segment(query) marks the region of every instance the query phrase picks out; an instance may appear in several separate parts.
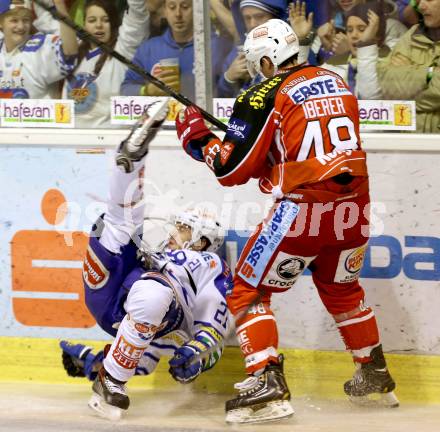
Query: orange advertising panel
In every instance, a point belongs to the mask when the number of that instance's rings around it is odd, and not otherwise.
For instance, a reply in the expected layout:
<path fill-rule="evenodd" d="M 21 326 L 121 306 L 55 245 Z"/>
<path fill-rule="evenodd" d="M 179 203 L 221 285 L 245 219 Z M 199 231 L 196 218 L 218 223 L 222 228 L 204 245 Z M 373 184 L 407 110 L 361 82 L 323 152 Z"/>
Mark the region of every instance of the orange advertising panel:
<path fill-rule="evenodd" d="M 27 326 L 37 326 L 83 328 L 95 326 L 95 321 L 88 311 L 84 301 L 84 290 L 82 281 L 81 268 L 69 268 L 68 263 L 65 267 L 57 265 L 57 261 L 63 262 L 70 261 L 78 267 L 84 257 L 88 242 L 87 236 L 81 232 L 65 233 L 73 238 L 73 246 L 67 246 L 63 233 L 52 231 L 35 231 L 26 230 L 15 233 L 11 243 L 12 273 L 12 290 L 15 292 L 71 294 L 72 299 L 42 298 L 45 294 L 27 298 L 13 298 L 13 310 L 16 320 Z"/>
<path fill-rule="evenodd" d="M 22 324 L 28 326 L 83 328 L 93 327 L 96 323 L 85 305 L 82 278 L 82 263 L 88 243 L 88 237 L 82 232 L 35 230 L 21 230 L 14 235 L 11 241 L 11 273 L 13 297 L 12 301 L 13 311 L 16 320 Z M 42 198 L 41 203 L 41 213 L 48 224 L 55 225 L 63 221 L 66 215 L 66 200 L 63 193 L 57 189 L 48 189 Z"/>

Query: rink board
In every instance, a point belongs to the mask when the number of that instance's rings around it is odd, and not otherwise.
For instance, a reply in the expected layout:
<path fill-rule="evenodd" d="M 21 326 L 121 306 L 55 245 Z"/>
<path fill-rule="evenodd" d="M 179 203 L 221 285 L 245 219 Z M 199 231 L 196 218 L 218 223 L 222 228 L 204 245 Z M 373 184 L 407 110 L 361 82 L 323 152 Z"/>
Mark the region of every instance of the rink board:
<path fill-rule="evenodd" d="M 62 131 L 33 130 L 27 133 L 5 129 L 0 137 L 0 160 L 8 162 L 0 164 L 0 196 L 0 202 L 4 203 L 0 220 L 0 314 L 2 321 L 0 336 L 22 337 L 69 338 L 100 340 L 107 337 L 97 326 L 84 305 L 81 267 L 87 240 L 86 234 L 98 215 L 105 211 L 110 164 L 113 160 L 113 148 L 127 133 L 123 131 L 105 131 L 93 133 L 84 130 Z M 361 276 L 366 293 L 366 302 L 374 307 L 385 351 L 406 351 L 440 355 L 440 230 L 438 220 L 440 209 L 440 177 L 437 169 L 440 164 L 440 140 L 436 136 L 408 134 L 363 134 L 364 146 L 368 153 L 373 206 L 372 234 Z M 153 143 L 146 162 L 146 191 L 149 202 L 149 211 L 159 213 L 194 203 L 203 203 L 217 212 L 224 225 L 229 228 L 227 242 L 227 258 L 233 266 L 248 234 L 264 215 L 272 199 L 259 191 L 255 182 L 234 188 L 222 188 L 203 163 L 197 163 L 182 152 L 174 131 L 162 131 Z M 283 294 L 273 296 L 273 309 L 277 317 L 281 343 L 288 348 L 327 350 L 344 350 L 333 321 L 324 309 L 308 272 L 292 288 Z M 65 216 L 58 220 L 53 216 L 54 207 L 64 200 L 66 204 Z"/>
<path fill-rule="evenodd" d="M 296 397 L 316 397 L 326 399 L 345 399 L 342 388 L 343 383 L 353 374 L 353 366 L 349 354 L 342 352 L 303 350 L 283 348 L 279 349 L 285 356 L 285 371 L 289 387 Z M 66 375 L 61 362 L 61 352 L 56 339 L 14 338 L 0 337 L 0 382 L 23 382 L 64 384 L 68 383 L 90 385 L 85 378 L 71 378 Z M 397 384 L 397 393 L 401 403 L 440 404 L 440 356 L 396 354 L 387 354 L 388 366 Z M 233 384 L 244 379 L 243 362 L 238 347 L 227 347 L 220 361 L 216 367 L 202 375 L 193 385 L 198 389 L 213 393 L 232 394 Z M 128 386 L 161 390 L 181 387 L 169 375 L 165 357 L 151 376 L 134 377 Z M 93 346 L 95 352 L 103 347 L 104 341 L 77 341 Z"/>

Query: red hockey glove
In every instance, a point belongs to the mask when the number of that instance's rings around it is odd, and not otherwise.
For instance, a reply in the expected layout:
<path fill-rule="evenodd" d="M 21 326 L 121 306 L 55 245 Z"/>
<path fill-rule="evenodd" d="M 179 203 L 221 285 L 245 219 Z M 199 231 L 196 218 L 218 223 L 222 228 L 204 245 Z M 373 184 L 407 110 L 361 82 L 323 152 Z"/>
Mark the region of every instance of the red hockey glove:
<path fill-rule="evenodd" d="M 202 148 L 207 144 L 206 136 L 207 137 L 214 134 L 206 127 L 202 114 L 196 106 L 190 106 L 178 113 L 175 121 L 177 134 L 185 152 L 198 161 L 204 161 Z"/>

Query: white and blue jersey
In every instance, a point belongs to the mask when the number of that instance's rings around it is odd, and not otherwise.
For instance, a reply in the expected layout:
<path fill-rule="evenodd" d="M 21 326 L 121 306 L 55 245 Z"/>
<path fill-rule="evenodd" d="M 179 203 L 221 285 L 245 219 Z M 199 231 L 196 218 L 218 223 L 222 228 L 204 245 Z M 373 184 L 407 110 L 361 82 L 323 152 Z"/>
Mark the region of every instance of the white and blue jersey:
<path fill-rule="evenodd" d="M 144 269 L 137 257 L 137 247 L 131 242 L 121 248 L 119 253 L 114 253 L 105 248 L 98 237 L 91 235 L 84 263 L 83 272 L 86 304 L 100 327 L 112 336 L 116 336 L 120 324 L 131 310 L 136 310 L 137 305 L 144 309 L 145 300 L 151 304 L 157 302 L 158 308 L 153 307 L 139 320 L 133 313 L 131 317 L 133 327 L 140 330 L 135 332 L 137 337 L 148 342 L 148 346 L 138 367 L 140 373 L 151 373 L 162 355 L 169 355 L 182 344 L 200 334 L 209 340 L 209 345 L 219 345 L 218 337 L 223 340 L 227 332 L 228 322 L 228 311 L 225 297 L 232 284 L 232 274 L 227 264 L 218 255 L 208 252 L 197 252 L 189 249 L 170 251 L 154 256 L 154 264 L 152 269 Z M 130 297 L 130 305 L 127 304 L 128 295 L 134 288 L 137 294 Z M 155 327 L 152 335 L 147 331 L 150 327 Z M 164 295 L 158 295 L 158 291 L 165 291 Z M 166 308 L 159 312 L 164 302 Z"/>
<path fill-rule="evenodd" d="M 63 52 L 61 40 L 58 35 L 37 33 L 29 37 L 26 43 L 7 53 L 4 39 L 0 39 L 0 98 L 24 98 L 41 99 L 50 98 L 52 93 L 55 89 L 54 85 L 59 81 L 71 73 L 75 66 L 76 56 L 66 57 Z"/>

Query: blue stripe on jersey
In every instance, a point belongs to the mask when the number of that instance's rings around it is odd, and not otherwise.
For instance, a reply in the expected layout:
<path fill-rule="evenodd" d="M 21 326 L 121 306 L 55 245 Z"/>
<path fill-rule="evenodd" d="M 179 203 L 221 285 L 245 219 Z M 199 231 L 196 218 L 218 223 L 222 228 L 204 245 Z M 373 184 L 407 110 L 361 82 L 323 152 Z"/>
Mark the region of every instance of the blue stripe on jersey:
<path fill-rule="evenodd" d="M 256 288 L 259 284 L 268 264 L 277 248 L 289 230 L 299 211 L 299 205 L 293 202 L 284 200 L 278 203 L 269 221 L 264 224 L 261 231 L 243 262 L 238 273 L 241 278 L 252 286 Z"/>
<path fill-rule="evenodd" d="M 150 358 L 151 359 L 157 363 L 158 363 L 160 359 L 152 354 L 147 352 L 144 352 L 143 356 L 146 357 Z"/>

